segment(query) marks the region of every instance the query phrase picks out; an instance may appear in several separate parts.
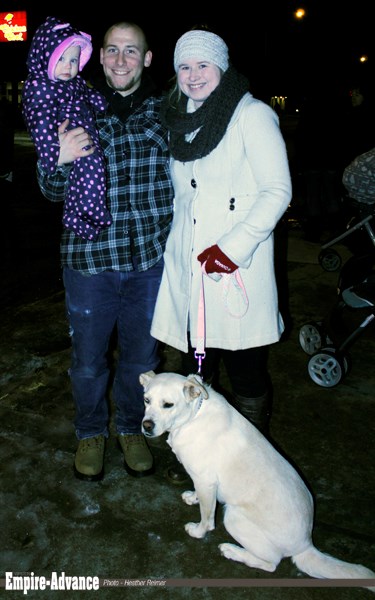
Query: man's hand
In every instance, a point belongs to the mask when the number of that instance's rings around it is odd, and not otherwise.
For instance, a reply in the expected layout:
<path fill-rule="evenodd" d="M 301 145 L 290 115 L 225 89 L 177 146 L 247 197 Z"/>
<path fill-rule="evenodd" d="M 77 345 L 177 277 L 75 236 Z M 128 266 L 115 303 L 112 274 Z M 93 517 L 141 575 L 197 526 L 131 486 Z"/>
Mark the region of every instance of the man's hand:
<path fill-rule="evenodd" d="M 69 123 L 69 119 L 65 119 L 58 128 L 60 151 L 58 162 L 58 166 L 71 163 L 78 158 L 85 157 L 91 155 L 95 150 L 92 139 L 86 130 L 82 127 L 78 127 L 67 131 L 66 129 Z"/>

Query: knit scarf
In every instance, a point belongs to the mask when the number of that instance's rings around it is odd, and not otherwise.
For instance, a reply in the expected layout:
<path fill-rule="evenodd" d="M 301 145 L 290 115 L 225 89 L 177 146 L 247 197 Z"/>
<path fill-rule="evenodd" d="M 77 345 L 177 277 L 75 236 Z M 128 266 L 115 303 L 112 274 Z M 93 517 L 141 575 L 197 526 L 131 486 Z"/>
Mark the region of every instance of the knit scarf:
<path fill-rule="evenodd" d="M 169 98 L 164 98 L 161 109 L 161 120 L 170 132 L 170 153 L 177 160 L 183 162 L 191 161 L 206 156 L 215 149 L 223 137 L 234 111 L 240 100 L 249 89 L 249 84 L 247 79 L 230 66 L 223 75 L 218 86 L 195 112 L 190 113 L 186 112 L 188 98 L 183 93 L 176 107 L 170 104 Z M 194 132 L 198 130 L 192 141 L 187 141 L 185 135 Z"/>

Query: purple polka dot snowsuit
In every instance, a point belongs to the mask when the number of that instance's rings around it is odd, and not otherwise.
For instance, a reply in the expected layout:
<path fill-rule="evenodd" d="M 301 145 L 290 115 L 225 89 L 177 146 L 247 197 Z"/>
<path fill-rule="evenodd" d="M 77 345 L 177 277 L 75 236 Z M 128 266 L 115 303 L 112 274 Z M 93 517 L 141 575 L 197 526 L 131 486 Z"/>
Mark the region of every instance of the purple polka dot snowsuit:
<path fill-rule="evenodd" d="M 22 112 L 29 133 L 34 143 L 42 168 L 49 174 L 55 173 L 59 154 L 58 126 L 68 117 L 70 129 L 81 126 L 88 131 L 96 147 L 95 151 L 92 155 L 76 159 L 71 168 L 64 205 L 62 222 L 64 226 L 83 239 L 95 241 L 103 228 L 110 226 L 112 222 L 112 217 L 106 205 L 106 174 L 104 154 L 100 146 L 95 117 L 97 112 L 105 110 L 107 103 L 100 93 L 88 87 L 82 77 L 78 75 L 69 81 L 59 81 L 54 79 L 54 73 L 57 62 L 64 51 L 73 44 L 81 46 L 79 70 L 82 70 L 92 53 L 91 36 L 79 31 L 53 17 L 48 17 L 44 24 L 38 28 L 32 42 L 27 61 L 29 72 L 22 93 Z"/>

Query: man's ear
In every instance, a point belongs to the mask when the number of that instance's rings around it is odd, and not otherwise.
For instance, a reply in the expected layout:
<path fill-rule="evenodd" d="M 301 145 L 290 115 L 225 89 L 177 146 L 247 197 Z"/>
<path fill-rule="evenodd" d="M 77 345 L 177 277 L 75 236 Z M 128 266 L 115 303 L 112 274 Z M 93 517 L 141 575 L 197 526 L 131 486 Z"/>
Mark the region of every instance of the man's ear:
<path fill-rule="evenodd" d="M 152 59 L 152 51 L 150 50 L 148 50 L 145 55 L 144 60 L 144 67 L 148 67 L 151 65 Z"/>

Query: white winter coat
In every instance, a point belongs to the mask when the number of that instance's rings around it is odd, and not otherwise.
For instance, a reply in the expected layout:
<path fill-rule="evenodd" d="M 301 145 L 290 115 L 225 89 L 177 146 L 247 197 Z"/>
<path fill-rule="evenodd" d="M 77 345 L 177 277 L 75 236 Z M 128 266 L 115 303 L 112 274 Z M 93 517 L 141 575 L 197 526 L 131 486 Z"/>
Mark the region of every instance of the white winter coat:
<path fill-rule="evenodd" d="M 152 336 L 179 350 L 188 351 L 188 329 L 193 347 L 197 346 L 198 307 L 202 278 L 201 264 L 196 257 L 206 248 L 216 243 L 225 254 L 240 267 L 238 271 L 244 284 L 248 301 L 247 311 L 241 291 L 234 284 L 235 274 L 225 275 L 217 282 L 204 275 L 205 317 L 205 346 L 233 350 L 244 349 L 271 344 L 280 339 L 284 326 L 279 310 L 275 277 L 273 231 L 291 201 L 291 181 L 285 144 L 279 128 L 278 117 L 271 107 L 246 93 L 236 108 L 223 139 L 209 155 L 201 159 L 184 163 L 171 159 L 171 168 L 175 193 L 173 222 L 164 253 L 165 266 L 156 305 L 151 331 Z"/>

